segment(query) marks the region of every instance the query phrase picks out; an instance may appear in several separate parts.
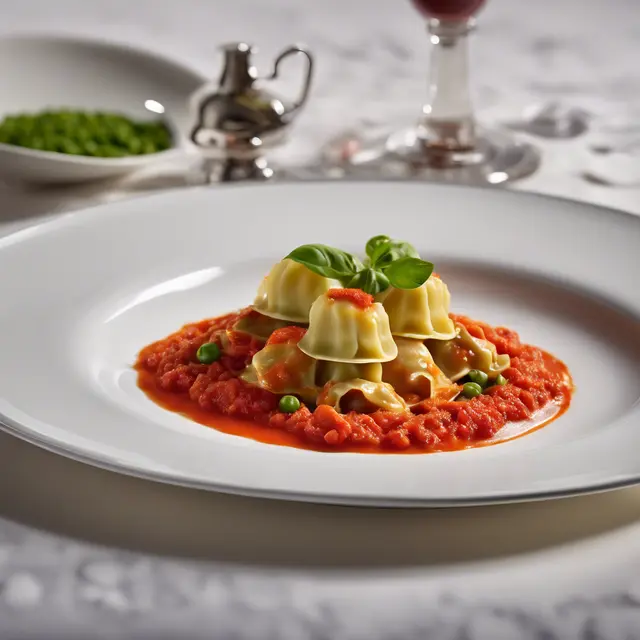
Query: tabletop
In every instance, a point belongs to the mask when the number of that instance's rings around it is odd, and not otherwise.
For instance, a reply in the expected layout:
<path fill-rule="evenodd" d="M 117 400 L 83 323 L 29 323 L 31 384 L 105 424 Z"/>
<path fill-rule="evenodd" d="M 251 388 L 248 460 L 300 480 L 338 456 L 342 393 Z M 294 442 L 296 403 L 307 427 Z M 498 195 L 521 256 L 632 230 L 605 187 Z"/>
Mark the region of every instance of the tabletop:
<path fill-rule="evenodd" d="M 0 638 L 97 638 L 120 639 L 202 638 L 347 639 L 397 638 L 472 639 L 530 638 L 586 640 L 640 638 L 640 489 L 632 488 L 598 495 L 519 505 L 433 510 L 379 510 L 299 504 L 234 497 L 161 485 L 124 477 L 67 460 L 2 434 L 0 442 Z M 168 55 L 211 77 L 217 73 L 219 43 L 239 39 L 257 44 L 265 61 L 290 42 L 305 42 L 317 56 L 318 72 L 313 98 L 297 124 L 291 142 L 279 153 L 283 162 L 313 165 L 323 144 L 346 130 L 361 127 L 393 127 L 412 122 L 425 91 L 427 44 L 424 29 L 408 3 L 395 0 L 271 0 L 129 2 L 125 0 L 23 0 L 4 8 L 0 33 L 30 32 L 74 33 L 133 44 Z M 636 0 L 490 0 L 472 44 L 474 96 L 480 118 L 519 128 L 543 150 L 542 169 L 513 188 L 575 198 L 640 214 L 640 161 L 629 148 L 640 147 L 640 77 L 633 51 L 640 34 L 640 15 Z M 128 195 L 127 190 L 31 190 L 0 187 L 0 235 L 71 209 Z M 545 104 L 582 114 L 590 129 L 572 139 L 545 139 L 527 132 L 527 114 Z"/>

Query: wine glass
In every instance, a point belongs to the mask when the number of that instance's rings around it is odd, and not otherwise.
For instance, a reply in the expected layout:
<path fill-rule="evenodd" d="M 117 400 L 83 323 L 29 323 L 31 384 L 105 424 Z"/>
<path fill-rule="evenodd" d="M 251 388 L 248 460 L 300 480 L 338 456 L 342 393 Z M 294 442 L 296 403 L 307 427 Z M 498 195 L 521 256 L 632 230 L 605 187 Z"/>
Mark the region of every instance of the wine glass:
<path fill-rule="evenodd" d="M 475 26 L 475 16 L 486 0 L 411 0 L 415 8 L 426 18 L 431 47 L 430 68 L 427 101 L 418 122 L 412 128 L 387 136 L 369 139 L 364 136 L 347 137 L 330 146 L 325 155 L 333 169 L 339 169 L 344 174 L 370 174 L 386 176 L 430 179 L 471 184 L 499 184 L 527 176 L 538 168 L 540 157 L 536 148 L 505 130 L 480 127 L 475 120 L 470 95 L 468 64 L 468 36 Z"/>

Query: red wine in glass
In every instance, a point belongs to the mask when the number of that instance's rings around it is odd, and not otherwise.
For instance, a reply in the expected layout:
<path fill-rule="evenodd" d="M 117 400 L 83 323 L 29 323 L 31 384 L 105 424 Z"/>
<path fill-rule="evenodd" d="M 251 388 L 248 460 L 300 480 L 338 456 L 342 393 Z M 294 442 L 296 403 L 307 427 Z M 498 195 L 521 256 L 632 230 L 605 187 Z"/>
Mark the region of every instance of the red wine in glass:
<path fill-rule="evenodd" d="M 466 19 L 476 13 L 484 4 L 485 0 L 412 0 L 413 4 L 421 13 L 427 17 L 453 21 Z"/>

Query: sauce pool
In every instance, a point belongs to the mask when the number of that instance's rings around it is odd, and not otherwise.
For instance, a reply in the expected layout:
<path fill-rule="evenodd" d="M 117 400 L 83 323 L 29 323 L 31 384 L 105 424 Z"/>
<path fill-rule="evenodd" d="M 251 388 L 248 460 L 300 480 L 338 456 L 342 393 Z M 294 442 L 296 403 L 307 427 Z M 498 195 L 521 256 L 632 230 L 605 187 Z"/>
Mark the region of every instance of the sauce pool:
<path fill-rule="evenodd" d="M 138 386 L 153 402 L 166 410 L 179 414 L 197 423 L 229 435 L 246 438 L 266 444 L 323 452 L 377 454 L 421 454 L 462 450 L 494 445 L 514 440 L 544 427 L 562 415 L 569 407 L 571 397 L 565 396 L 560 401 L 551 403 L 526 420 L 510 424 L 510 436 L 501 438 L 499 433 L 490 440 L 477 441 L 452 440 L 426 450 L 418 445 L 402 449 L 384 448 L 371 445 L 352 445 L 343 449 L 332 446 L 302 441 L 297 434 L 280 429 L 270 428 L 262 423 L 246 419 L 239 419 L 212 412 L 193 403 L 187 395 L 181 395 L 159 388 L 152 373 L 138 369 Z"/>
<path fill-rule="evenodd" d="M 159 406 L 222 432 L 270 444 L 320 451 L 372 453 L 426 453 L 457 450 L 489 445 L 528 433 L 547 424 L 562 414 L 569 406 L 573 385 L 566 365 L 552 355 L 534 346 L 521 343 L 516 333 L 506 328 L 498 328 L 461 316 L 451 316 L 455 321 L 465 326 L 470 334 L 493 343 L 499 352 L 510 355 L 512 365 L 503 372 L 508 384 L 488 388 L 484 393 L 470 400 L 456 401 L 438 399 L 424 400 L 403 413 L 378 410 L 371 414 L 353 412 L 342 414 L 323 404 L 315 410 L 303 406 L 292 415 L 278 411 L 279 396 L 243 381 L 239 376 L 264 343 L 232 329 L 241 312 L 192 324 L 142 350 L 135 366 L 140 389 Z M 199 363 L 196 357 L 198 347 L 205 342 L 219 342 L 224 338 L 224 352 L 220 360 L 210 365 Z M 274 330 L 269 341 L 273 344 L 296 344 L 305 330 L 297 326 Z"/>

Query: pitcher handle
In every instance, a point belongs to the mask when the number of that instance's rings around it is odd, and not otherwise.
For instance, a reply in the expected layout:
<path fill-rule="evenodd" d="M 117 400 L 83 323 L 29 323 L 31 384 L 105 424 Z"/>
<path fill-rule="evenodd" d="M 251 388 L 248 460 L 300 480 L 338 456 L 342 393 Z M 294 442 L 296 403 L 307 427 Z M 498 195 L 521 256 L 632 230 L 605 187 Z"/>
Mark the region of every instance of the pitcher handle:
<path fill-rule="evenodd" d="M 313 74 L 314 61 L 311 53 L 307 50 L 299 46 L 293 45 L 282 52 L 277 58 L 274 64 L 273 73 L 266 79 L 273 80 L 278 77 L 280 64 L 284 59 L 292 55 L 301 54 L 305 57 L 307 62 L 305 78 L 300 96 L 285 113 L 289 114 L 296 111 L 305 104 L 310 91 Z"/>

